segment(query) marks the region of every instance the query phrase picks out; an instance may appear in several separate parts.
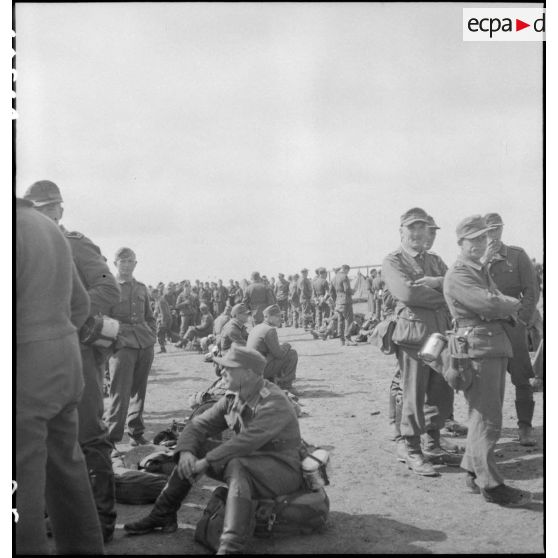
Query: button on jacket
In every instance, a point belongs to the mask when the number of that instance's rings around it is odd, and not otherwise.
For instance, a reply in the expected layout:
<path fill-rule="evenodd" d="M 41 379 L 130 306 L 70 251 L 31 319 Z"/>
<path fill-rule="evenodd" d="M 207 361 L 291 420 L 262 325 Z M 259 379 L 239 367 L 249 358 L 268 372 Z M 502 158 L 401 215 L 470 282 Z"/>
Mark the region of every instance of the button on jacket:
<path fill-rule="evenodd" d="M 209 409 L 189 422 L 179 437 L 174 453 L 188 451 L 197 454 L 201 448 L 205 439 L 229 428 L 234 432 L 233 437 L 207 453 L 205 457 L 215 472 L 219 473 L 232 458 L 251 456 L 271 456 L 300 472 L 301 467 L 299 447 L 301 441 L 299 425 L 294 408 L 280 388 L 267 380 L 262 379 L 244 403 L 237 394 L 229 392 Z"/>
<path fill-rule="evenodd" d="M 119 321 L 121 325 L 116 344 L 117 349 L 124 347 L 133 348 L 146 348 L 154 345 L 156 340 L 155 332 L 156 324 L 151 308 L 148 292 L 146 285 L 133 278 L 131 282 L 119 281 L 120 289 L 120 302 L 111 309 L 110 315 Z"/>
<path fill-rule="evenodd" d="M 539 296 L 539 289 L 535 270 L 526 252 L 521 248 L 514 246 L 508 246 L 502 243 L 499 250 L 488 265 L 489 272 L 499 290 L 505 295 L 520 299 L 521 305 L 518 315 L 523 322 L 528 323 L 532 320 Z"/>

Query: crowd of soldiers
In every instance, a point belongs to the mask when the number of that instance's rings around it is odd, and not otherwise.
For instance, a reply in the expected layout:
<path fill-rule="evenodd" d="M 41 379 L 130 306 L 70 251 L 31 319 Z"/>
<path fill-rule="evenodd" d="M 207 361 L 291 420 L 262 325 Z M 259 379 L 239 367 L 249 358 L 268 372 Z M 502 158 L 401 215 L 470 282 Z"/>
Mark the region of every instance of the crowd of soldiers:
<path fill-rule="evenodd" d="M 528 335 L 536 321 L 540 285 L 535 268 L 523 250 L 501 242 L 503 223 L 498 213 L 467 218 L 457 225 L 458 260 L 450 270 L 431 249 L 439 227 L 422 208 L 413 208 L 400 217 L 401 246 L 385 258 L 381 270 L 372 270 L 368 279 L 370 313 L 367 320 L 355 320 L 348 264 L 335 268 L 331 281 L 325 267 L 317 268 L 312 280 L 307 269 L 286 278 L 281 272 L 276 280 L 253 272 L 250 281 L 184 282 L 148 286 L 134 278 L 137 259 L 134 250 L 125 246 L 114 254 L 114 276 L 97 246 L 81 233 L 68 231 L 61 225 L 63 197 L 57 185 L 47 180 L 34 183 L 17 203 L 17 359 L 16 466 L 18 483 L 16 543 L 18 554 L 48 553 L 44 509 L 59 553 L 103 553 L 103 545 L 112 539 L 116 521 L 114 479 L 111 459 L 120 454 L 117 445 L 127 432 L 130 445 L 146 445 L 143 411 L 156 341 L 163 353 L 169 340 L 179 348 L 214 345 L 213 360 L 228 392 L 215 406 L 190 422 L 181 435 L 175 452 L 176 466 L 149 516 L 123 526 L 128 534 L 144 534 L 156 529 L 169 533 L 177 530 L 177 511 L 198 475 L 205 473 L 227 483 L 229 489 L 219 554 L 241 553 L 251 532 L 252 499 L 284 495 L 301 487 L 302 475 L 298 449 L 301 443 L 298 420 L 285 391 L 297 394 L 295 385 L 298 354 L 288 343 L 279 343 L 278 327 L 303 328 L 317 338 L 338 337 L 342 345 L 352 346 L 376 333 L 382 323 L 395 322 L 390 332 L 396 362 L 389 395 L 397 458 L 418 475 L 435 476 L 434 463 L 460 464 L 467 472 L 466 486 L 489 501 L 504 505 L 524 504 L 528 495 L 505 484 L 494 461 L 494 447 L 500 435 L 506 370 L 515 388 L 519 443 L 529 446 L 536 443 L 532 433 L 534 371 L 529 357 Z M 439 434 L 449 425 L 467 431 L 453 420 L 454 388 L 462 389 L 470 407 L 466 452 Z M 110 346 L 86 343 L 83 331 L 102 315 L 118 321 L 120 330 Z M 425 341 L 434 333 L 448 335 L 448 350 L 437 360 L 425 362 L 420 351 Z M 229 426 L 237 435 L 213 449 L 203 445 L 208 435 Z M 106 366 L 111 379 L 105 411 L 102 386 Z"/>

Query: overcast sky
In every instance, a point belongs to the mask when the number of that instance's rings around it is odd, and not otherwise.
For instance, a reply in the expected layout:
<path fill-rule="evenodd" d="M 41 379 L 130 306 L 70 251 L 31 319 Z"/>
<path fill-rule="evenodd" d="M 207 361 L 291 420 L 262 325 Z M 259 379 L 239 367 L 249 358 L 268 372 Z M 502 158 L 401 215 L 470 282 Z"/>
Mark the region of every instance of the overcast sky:
<path fill-rule="evenodd" d="M 363 4 L 17 4 L 17 194 L 38 179 L 51 179 L 59 185 L 66 204 L 63 224 L 92 238 L 111 262 L 115 249 L 126 244 L 136 250 L 139 262 L 136 275 L 145 282 L 248 277 L 253 269 L 269 275 L 298 271 L 302 267 L 379 264 L 398 244 L 399 215 L 412 206 L 421 206 L 434 216 L 441 228 L 434 248 L 450 265 L 456 257 L 455 224 L 472 213 L 500 212 L 505 222 L 504 241 L 523 246 L 532 257 L 542 259 L 542 44 L 523 42 L 462 42 L 462 8 L 476 4 L 375 3 Z"/>

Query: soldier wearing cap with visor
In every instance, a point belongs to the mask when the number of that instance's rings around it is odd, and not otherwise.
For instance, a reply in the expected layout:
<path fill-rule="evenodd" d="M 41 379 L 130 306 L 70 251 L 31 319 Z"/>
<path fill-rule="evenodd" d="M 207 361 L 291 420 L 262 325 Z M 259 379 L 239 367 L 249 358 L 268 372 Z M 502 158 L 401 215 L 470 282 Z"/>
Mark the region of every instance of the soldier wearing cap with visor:
<path fill-rule="evenodd" d="M 386 286 L 396 303 L 395 311 L 397 318 L 392 340 L 396 345 L 396 354 L 401 372 L 402 396 L 401 421 L 401 437 L 398 441 L 397 453 L 399 460 L 405 459 L 409 468 L 419 475 L 428 476 L 438 476 L 430 460 L 441 461 L 448 464 L 455 464 L 456 456 L 445 451 L 440 445 L 440 431 L 451 412 L 449 408 L 451 389 L 442 376 L 418 357 L 418 353 L 425 340 L 434 332 L 443 333 L 450 327 L 450 320 L 442 291 L 444 275 L 447 267 L 441 258 L 425 250 L 428 233 L 428 215 L 422 208 L 412 208 L 402 215 L 400 221 L 401 247 L 383 259 L 382 273 Z"/>
<path fill-rule="evenodd" d="M 274 295 L 264 283 L 259 273 L 260 272 L 252 272 L 251 277 L 252 283 L 249 284 L 244 293 L 242 303 L 250 309 L 255 326 L 263 321 L 263 310 L 268 306 L 274 303 Z"/>
<path fill-rule="evenodd" d="M 454 321 L 455 331 L 449 338 L 449 348 L 453 372 L 458 371 L 460 386 L 469 405 L 469 427 L 465 455 L 460 466 L 467 471 L 466 484 L 473 493 L 481 493 L 488 502 L 504 505 L 521 505 L 529 501 L 529 495 L 506 485 L 495 461 L 494 449 L 501 433 L 506 371 L 508 360 L 514 353 L 504 325 L 509 320 L 513 321 L 521 305 L 519 299 L 501 294 L 482 261 L 487 247 L 487 233 L 490 229 L 481 215 L 474 215 L 460 222 L 456 230 L 460 253 L 456 262 L 447 273 L 444 280 L 444 295 Z"/>
<path fill-rule="evenodd" d="M 522 248 L 504 244 L 501 240 L 504 222 L 498 213 L 490 213 L 485 216 L 486 223 L 489 228 L 487 234 L 489 242 L 483 261 L 487 264 L 489 273 L 500 291 L 504 294 L 519 299 L 521 304 L 515 326 L 508 324 L 504 326 L 513 346 L 513 356 L 508 361 L 508 371 L 515 389 L 515 403 L 520 445 L 531 446 L 537 444 L 532 432 L 532 421 L 534 410 L 533 390 L 530 381 L 534 374 L 529 354 L 527 332 L 528 328 L 534 321 L 536 307 L 540 293 L 535 270 L 529 257 Z"/>
<path fill-rule="evenodd" d="M 264 377 L 274 382 L 282 388 L 290 391 L 295 394 L 295 390 L 292 385 L 296 378 L 296 369 L 298 361 L 298 353 L 293 349 L 289 343 L 279 343 L 277 328 L 281 322 L 281 313 L 280 308 L 276 305 L 271 305 L 264 310 L 264 322 L 255 326 L 249 333 L 247 343 L 247 347 L 258 351 L 266 358 L 266 366 L 264 372 Z"/>
<path fill-rule="evenodd" d="M 275 296 L 277 304 L 280 307 L 282 316 L 282 323 L 287 323 L 287 319 L 289 302 L 289 281 L 286 280 L 283 273 L 278 273 L 278 280 L 275 286 Z"/>
<path fill-rule="evenodd" d="M 300 302 L 302 322 L 301 326 L 306 329 L 312 326 L 313 317 L 312 300 L 312 284 L 308 276 L 308 269 L 304 267 L 301 271 L 301 276 L 298 282 L 298 286 L 300 294 Z"/>
<path fill-rule="evenodd" d="M 294 408 L 280 388 L 264 379 L 263 374 L 266 363 L 264 357 L 256 351 L 234 344 L 225 357 L 215 359 L 224 369 L 222 374 L 228 391 L 217 403 L 187 424 L 180 436 L 174 451 L 177 464 L 170 476 L 166 485 L 148 516 L 123 527 L 128 534 L 142 535 L 158 529 L 168 534 L 177 530 L 177 512 L 196 478 L 203 473 L 227 483 L 228 491 L 224 520 L 218 555 L 242 553 L 254 527 L 254 509 L 252 500 L 275 497 L 296 491 L 302 484 L 301 464 L 298 449 L 301 442 L 298 420 Z M 207 437 L 228 429 L 234 430 L 233 437 L 212 449 L 206 441 Z"/>
<path fill-rule="evenodd" d="M 351 339 L 350 330 L 353 318 L 352 291 L 348 274 L 350 270 L 350 266 L 346 264 L 339 268 L 335 268 L 336 274 L 331 284 L 330 293 L 335 302 L 335 311 L 338 316 L 338 334 L 342 345 L 354 346 L 357 344 Z"/>
<path fill-rule="evenodd" d="M 116 519 L 114 477 L 110 455 L 113 447 L 109 440 L 107 427 L 103 420 L 104 405 L 103 400 L 103 383 L 105 362 L 108 356 L 106 350 L 100 347 L 79 343 L 83 367 L 84 388 L 78 408 L 79 424 L 78 439 L 86 460 L 91 478 L 96 505 L 103 532 L 105 543 L 112 538 Z M 71 248 L 73 260 L 80 278 L 89 295 L 91 302 L 90 316 L 95 316 L 99 314 L 108 315 L 112 306 L 119 301 L 120 289 L 100 250 L 89 238 L 78 232 L 67 230 L 59 223 L 63 215 L 63 199 L 57 184 L 47 180 L 41 180 L 31 185 L 24 194 L 24 198 L 32 202 L 36 209 L 59 225 Z"/>
<path fill-rule="evenodd" d="M 300 296 L 299 279 L 299 275 L 295 273 L 292 278 L 289 288 L 290 322 L 289 320 L 289 325 L 295 328 L 299 328 L 300 310 Z"/>
<path fill-rule="evenodd" d="M 248 309 L 244 304 L 240 303 L 235 305 L 231 310 L 231 318 L 224 326 L 219 339 L 219 347 L 222 354 L 229 350 L 233 343 L 236 343 L 240 345 L 245 345 L 248 338 L 248 334 L 246 326 L 250 317 L 250 313 Z"/>

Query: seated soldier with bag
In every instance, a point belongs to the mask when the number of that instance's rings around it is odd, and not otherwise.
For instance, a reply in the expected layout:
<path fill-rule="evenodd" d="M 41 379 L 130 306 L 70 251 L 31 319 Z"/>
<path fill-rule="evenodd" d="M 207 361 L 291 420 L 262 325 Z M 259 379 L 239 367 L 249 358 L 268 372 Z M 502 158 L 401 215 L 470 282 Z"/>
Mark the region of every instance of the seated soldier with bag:
<path fill-rule="evenodd" d="M 268 499 L 295 492 L 301 488 L 303 483 L 299 450 L 301 442 L 298 420 L 294 409 L 281 389 L 262 377 L 267 360 L 256 351 L 234 344 L 226 356 L 214 359 L 224 367 L 222 375 L 229 391 L 209 409 L 189 422 L 181 433 L 175 451 L 176 465 L 149 515 L 141 520 L 126 524 L 124 528 L 128 534 L 142 535 L 157 529 L 169 534 L 177 529 L 177 512 L 196 478 L 204 473 L 224 482 L 228 485 L 222 533 L 217 554 L 241 553 L 254 529 L 254 499 Z M 210 450 L 206 443 L 206 439 L 228 428 L 235 430 L 233 437 Z"/>

